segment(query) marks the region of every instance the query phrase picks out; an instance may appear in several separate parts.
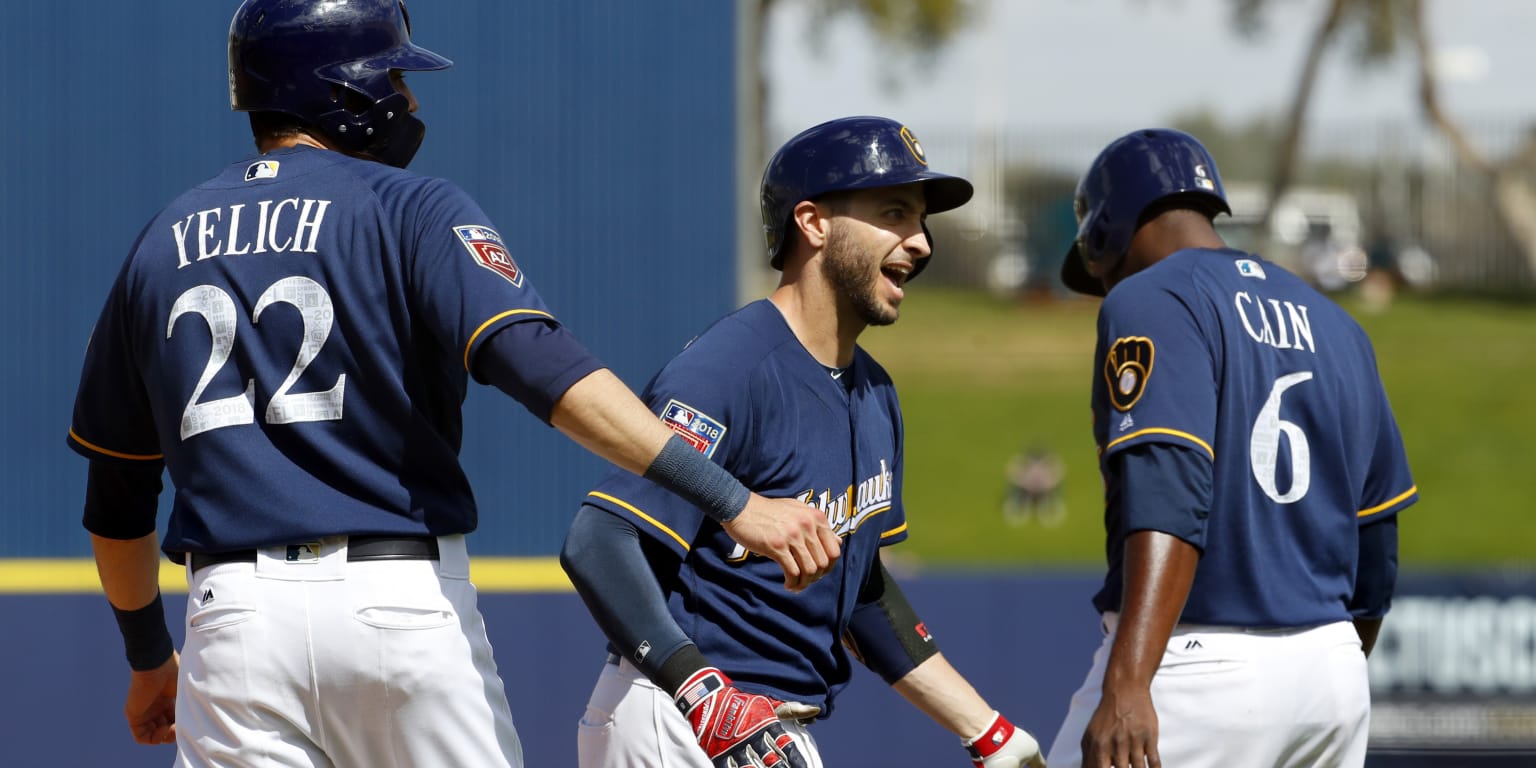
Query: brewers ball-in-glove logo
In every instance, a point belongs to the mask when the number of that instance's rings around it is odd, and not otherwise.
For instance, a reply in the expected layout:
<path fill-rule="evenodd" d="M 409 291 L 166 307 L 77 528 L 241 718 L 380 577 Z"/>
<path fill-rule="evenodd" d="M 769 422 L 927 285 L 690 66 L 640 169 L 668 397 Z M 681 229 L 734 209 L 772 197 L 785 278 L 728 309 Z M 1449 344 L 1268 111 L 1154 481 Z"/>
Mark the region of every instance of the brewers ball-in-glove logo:
<path fill-rule="evenodd" d="M 918 162 L 924 166 L 928 165 L 925 154 L 916 136 L 907 127 L 903 126 L 900 131 L 900 135 L 902 139 L 909 151 Z"/>
<path fill-rule="evenodd" d="M 1153 368 L 1154 346 L 1151 340 L 1145 337 L 1123 337 L 1115 340 L 1106 357 L 1104 371 L 1108 387 L 1110 400 L 1114 407 L 1121 411 L 1127 411 L 1137 402 L 1143 393 Z"/>

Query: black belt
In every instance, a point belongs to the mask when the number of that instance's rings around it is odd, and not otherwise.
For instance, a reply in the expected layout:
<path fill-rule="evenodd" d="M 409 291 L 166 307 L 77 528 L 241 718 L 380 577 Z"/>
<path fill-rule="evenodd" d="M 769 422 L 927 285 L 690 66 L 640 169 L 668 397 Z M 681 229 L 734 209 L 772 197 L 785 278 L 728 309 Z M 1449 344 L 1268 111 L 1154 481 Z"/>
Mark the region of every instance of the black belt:
<path fill-rule="evenodd" d="M 412 560 L 439 560 L 438 538 L 427 536 L 349 536 L 347 542 L 347 561 Z M 257 549 L 248 549 L 213 553 L 189 553 L 192 571 L 212 565 L 231 562 L 255 562 L 257 558 Z"/>

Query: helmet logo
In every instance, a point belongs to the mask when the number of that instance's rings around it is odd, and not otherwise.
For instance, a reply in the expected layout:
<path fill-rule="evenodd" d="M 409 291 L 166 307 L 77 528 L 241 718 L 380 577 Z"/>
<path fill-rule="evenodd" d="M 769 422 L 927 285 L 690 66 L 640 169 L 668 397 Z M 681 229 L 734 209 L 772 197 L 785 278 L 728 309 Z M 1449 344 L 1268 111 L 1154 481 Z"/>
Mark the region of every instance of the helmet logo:
<path fill-rule="evenodd" d="M 1194 169 L 1196 177 L 1195 184 L 1203 189 L 1211 191 L 1215 191 L 1215 184 L 1209 177 L 1203 164 L 1195 164 Z"/>
<path fill-rule="evenodd" d="M 900 130 L 900 135 L 905 145 L 909 151 L 918 162 L 925 166 L 928 164 L 923 150 L 919 142 L 913 133 L 907 127 L 903 126 Z"/>

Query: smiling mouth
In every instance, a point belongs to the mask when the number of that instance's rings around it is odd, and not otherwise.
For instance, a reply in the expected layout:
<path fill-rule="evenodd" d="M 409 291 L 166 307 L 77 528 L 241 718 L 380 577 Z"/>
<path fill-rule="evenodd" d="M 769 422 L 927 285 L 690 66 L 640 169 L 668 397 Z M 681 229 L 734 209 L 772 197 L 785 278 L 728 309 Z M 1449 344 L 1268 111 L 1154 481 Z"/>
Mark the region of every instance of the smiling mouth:
<path fill-rule="evenodd" d="M 910 275 L 913 269 L 912 265 L 901 262 L 892 262 L 881 265 L 881 273 L 898 288 L 901 288 Z"/>

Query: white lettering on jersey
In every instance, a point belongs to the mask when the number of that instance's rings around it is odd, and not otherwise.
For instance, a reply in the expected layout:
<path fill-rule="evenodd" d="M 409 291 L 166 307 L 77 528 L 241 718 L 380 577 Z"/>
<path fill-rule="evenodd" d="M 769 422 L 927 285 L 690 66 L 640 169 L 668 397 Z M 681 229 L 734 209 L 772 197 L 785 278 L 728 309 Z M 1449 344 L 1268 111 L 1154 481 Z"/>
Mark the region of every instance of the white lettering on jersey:
<path fill-rule="evenodd" d="M 1234 294 L 1234 304 L 1245 331 L 1254 341 L 1279 349 L 1303 350 L 1315 353 L 1315 345 L 1307 306 L 1286 301 L 1256 297 L 1245 290 Z"/>
<path fill-rule="evenodd" d="M 841 537 L 850 535 L 871 516 L 889 510 L 892 504 L 894 492 L 894 478 L 886 460 L 882 459 L 878 473 L 859 482 L 856 489 L 850 487 L 833 499 L 829 489 L 820 492 L 804 491 L 797 495 L 797 500 L 817 508 L 826 516 L 835 534 Z M 741 545 L 737 543 L 728 556 L 728 560 L 737 561 L 744 559 L 747 553 Z M 853 510 L 850 515 L 850 493 L 854 498 Z"/>
<path fill-rule="evenodd" d="M 214 208 L 196 212 L 170 225 L 178 250 L 178 269 L 189 266 L 193 262 L 221 256 L 287 252 L 314 253 L 330 200 L 289 198 L 276 201 L 264 200 L 257 203 L 254 237 L 250 226 L 242 227 L 241 215 L 246 204 L 237 204 L 226 208 Z M 296 216 L 285 219 L 284 208 L 292 209 Z M 195 250 L 195 258 L 189 254 Z"/>

